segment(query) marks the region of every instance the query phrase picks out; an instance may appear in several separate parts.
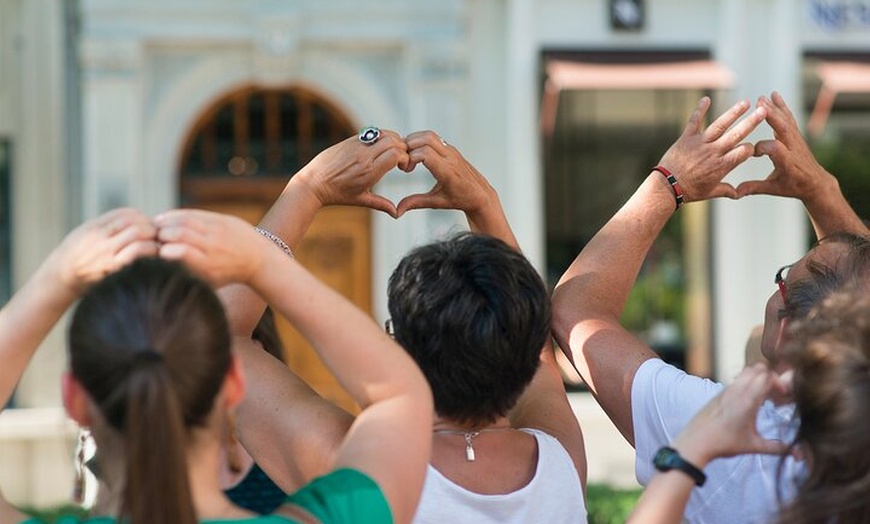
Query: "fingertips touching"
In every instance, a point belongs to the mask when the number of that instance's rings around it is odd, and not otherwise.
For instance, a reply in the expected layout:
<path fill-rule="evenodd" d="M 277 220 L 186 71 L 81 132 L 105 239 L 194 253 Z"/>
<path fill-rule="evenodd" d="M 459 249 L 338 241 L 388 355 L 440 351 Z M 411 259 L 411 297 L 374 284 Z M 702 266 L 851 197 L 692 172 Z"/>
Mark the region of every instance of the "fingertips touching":
<path fill-rule="evenodd" d="M 735 167 L 743 163 L 754 155 L 755 147 L 752 143 L 745 142 L 737 145 L 726 155 L 726 159 Z"/>
<path fill-rule="evenodd" d="M 176 243 L 163 243 L 159 248 L 159 257 L 171 260 L 183 260 L 189 256 L 194 250 L 192 247 L 186 244 Z"/>
<path fill-rule="evenodd" d="M 715 197 L 721 197 L 728 198 L 734 200 L 739 198 L 738 194 L 736 190 L 732 185 L 728 183 L 722 182 L 717 187 L 715 191 Z"/>
<path fill-rule="evenodd" d="M 155 241 L 147 241 L 140 241 L 124 246 L 116 255 L 116 259 L 119 267 L 123 266 L 139 258 L 148 257 L 155 257 L 159 255 L 160 248 L 160 244 Z"/>
<path fill-rule="evenodd" d="M 738 198 L 742 198 L 748 196 L 763 192 L 763 181 L 747 181 L 738 185 L 737 190 Z"/>
<path fill-rule="evenodd" d="M 405 137 L 405 141 L 409 149 L 414 149 L 430 143 L 430 135 L 436 134 L 430 130 L 422 130 L 411 133 Z"/>
<path fill-rule="evenodd" d="M 776 146 L 776 141 L 768 139 L 756 142 L 754 147 L 753 156 L 758 157 L 767 155 L 768 156 L 775 152 Z"/>

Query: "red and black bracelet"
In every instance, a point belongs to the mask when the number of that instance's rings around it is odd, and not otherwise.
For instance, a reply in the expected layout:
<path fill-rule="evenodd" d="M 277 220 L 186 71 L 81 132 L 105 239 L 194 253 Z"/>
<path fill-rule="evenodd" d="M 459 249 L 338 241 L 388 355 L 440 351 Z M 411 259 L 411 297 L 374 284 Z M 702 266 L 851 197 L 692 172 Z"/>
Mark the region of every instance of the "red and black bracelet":
<path fill-rule="evenodd" d="M 671 186 L 674 192 L 676 204 L 676 209 L 679 209 L 684 202 L 683 193 L 675 175 L 671 173 L 668 169 L 660 165 L 653 167 L 653 170 L 658 172 L 663 175 Z"/>

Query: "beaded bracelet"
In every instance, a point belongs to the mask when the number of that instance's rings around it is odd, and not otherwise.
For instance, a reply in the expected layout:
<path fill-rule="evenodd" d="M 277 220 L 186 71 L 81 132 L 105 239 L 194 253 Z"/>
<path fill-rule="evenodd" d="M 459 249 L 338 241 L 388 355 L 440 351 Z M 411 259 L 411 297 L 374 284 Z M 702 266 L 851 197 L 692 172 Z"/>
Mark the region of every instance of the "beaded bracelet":
<path fill-rule="evenodd" d="M 256 231 L 274 243 L 280 248 L 289 256 L 292 258 L 295 258 L 293 253 L 289 245 L 282 239 L 268 230 L 259 227 L 255 227 Z"/>
<path fill-rule="evenodd" d="M 683 193 L 679 184 L 675 176 L 667 169 L 660 165 L 653 167 L 653 170 L 658 172 L 664 176 L 673 189 L 675 195 L 676 209 L 680 208 L 684 201 Z"/>

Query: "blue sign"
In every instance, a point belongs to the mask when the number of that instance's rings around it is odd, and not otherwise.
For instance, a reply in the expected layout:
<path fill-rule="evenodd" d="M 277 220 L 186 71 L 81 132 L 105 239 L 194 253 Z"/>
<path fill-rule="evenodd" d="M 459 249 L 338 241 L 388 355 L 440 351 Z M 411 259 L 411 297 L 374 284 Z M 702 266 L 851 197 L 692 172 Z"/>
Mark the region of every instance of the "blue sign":
<path fill-rule="evenodd" d="M 842 0 L 838 1 L 826 0 L 808 0 L 807 7 L 810 20 L 813 24 L 825 30 L 832 31 L 844 31 L 852 29 L 870 29 L 870 0 Z"/>

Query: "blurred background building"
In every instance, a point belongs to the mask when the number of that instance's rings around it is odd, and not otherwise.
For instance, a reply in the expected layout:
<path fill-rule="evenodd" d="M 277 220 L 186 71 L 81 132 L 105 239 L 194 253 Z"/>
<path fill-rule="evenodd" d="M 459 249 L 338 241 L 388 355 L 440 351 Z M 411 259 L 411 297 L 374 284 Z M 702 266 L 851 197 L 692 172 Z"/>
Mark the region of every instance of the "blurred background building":
<path fill-rule="evenodd" d="M 864 217 L 870 210 L 870 0 L 442 0 L 434 3 L 397 0 L 124 0 L 0 0 L 0 298 L 5 302 L 63 235 L 80 222 L 116 206 L 133 206 L 151 214 L 182 205 L 226 211 L 256 222 L 292 174 L 322 149 L 370 124 L 407 133 L 433 128 L 463 152 L 495 185 L 525 253 L 552 285 L 580 249 L 623 202 L 677 136 L 699 97 L 711 94 L 716 114 L 736 101 L 779 90 L 808 129 L 814 149 L 836 175 Z M 699 374 L 727 381 L 743 366 L 745 342 L 772 291 L 775 269 L 802 256 L 812 238 L 800 203 L 765 197 L 687 205 L 676 216 L 649 257 L 623 319 L 665 357 Z M 385 284 L 392 269 L 407 249 L 465 227 L 459 213 L 420 210 L 396 220 L 368 210 L 338 208 L 321 213 L 297 254 L 304 264 L 381 321 L 386 318 Z M 45 342 L 0 423 L 0 487 L 13 502 L 46 505 L 68 498 L 74 432 L 60 412 L 58 377 L 64 366 L 62 330 Z M 587 438 L 591 482 L 633 483 L 631 450 L 566 368 L 574 404 Z M 290 365 L 325 395 L 347 406 L 348 401 L 286 323 L 281 323 Z M 433 181 L 421 166 L 412 174 L 390 173 L 376 189 L 391 199 L 427 190 Z M 766 176 L 772 167 L 765 158 L 749 161 L 732 175 L 731 182 Z M 770 130 L 762 129 L 752 139 L 769 138 Z"/>

